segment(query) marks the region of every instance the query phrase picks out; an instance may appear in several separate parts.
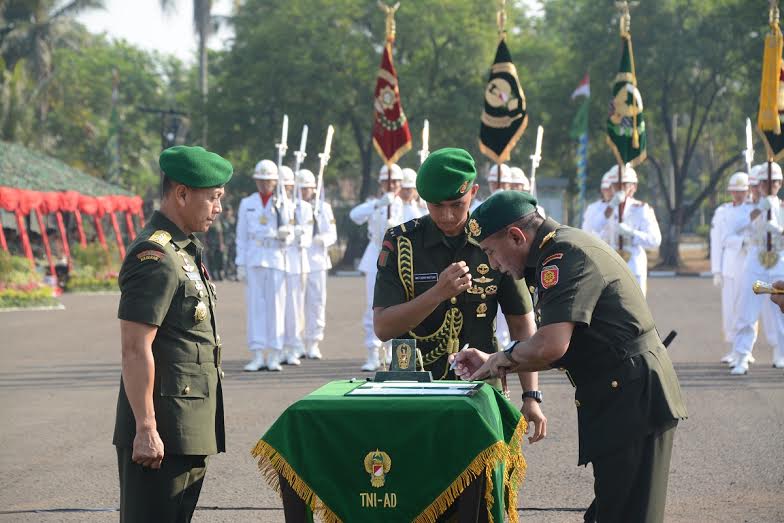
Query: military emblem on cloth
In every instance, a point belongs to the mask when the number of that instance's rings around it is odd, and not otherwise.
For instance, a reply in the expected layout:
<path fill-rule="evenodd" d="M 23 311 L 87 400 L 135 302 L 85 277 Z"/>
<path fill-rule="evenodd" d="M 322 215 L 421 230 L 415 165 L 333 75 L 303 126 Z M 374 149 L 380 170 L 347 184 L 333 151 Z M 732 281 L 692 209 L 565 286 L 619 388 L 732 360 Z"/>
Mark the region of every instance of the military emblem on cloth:
<path fill-rule="evenodd" d="M 385 476 L 391 468 L 391 459 L 388 454 L 378 449 L 369 453 L 368 453 L 364 459 L 364 468 L 370 475 L 371 486 L 378 488 L 383 487 L 385 482 Z"/>
<path fill-rule="evenodd" d="M 468 226 L 469 232 L 471 236 L 476 237 L 480 236 L 482 230 L 477 221 L 477 220 L 473 218 L 469 220 Z"/>
<path fill-rule="evenodd" d="M 551 288 L 557 284 L 559 280 L 559 269 L 557 266 L 551 265 L 542 268 L 540 276 L 541 285 L 545 289 Z"/>

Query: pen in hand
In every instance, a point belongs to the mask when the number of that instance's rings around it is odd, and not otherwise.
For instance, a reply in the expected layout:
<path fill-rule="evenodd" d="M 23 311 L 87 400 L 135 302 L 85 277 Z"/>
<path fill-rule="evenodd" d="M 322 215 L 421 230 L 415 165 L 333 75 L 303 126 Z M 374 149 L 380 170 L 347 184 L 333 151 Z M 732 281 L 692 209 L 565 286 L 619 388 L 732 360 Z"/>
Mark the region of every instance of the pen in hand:
<path fill-rule="evenodd" d="M 454 358 L 449 368 L 450 370 L 454 370 L 456 368 L 457 362 L 456 358 Z M 469 345 L 469 343 L 466 343 L 458 352 L 458 353 L 463 351 L 467 349 Z"/>

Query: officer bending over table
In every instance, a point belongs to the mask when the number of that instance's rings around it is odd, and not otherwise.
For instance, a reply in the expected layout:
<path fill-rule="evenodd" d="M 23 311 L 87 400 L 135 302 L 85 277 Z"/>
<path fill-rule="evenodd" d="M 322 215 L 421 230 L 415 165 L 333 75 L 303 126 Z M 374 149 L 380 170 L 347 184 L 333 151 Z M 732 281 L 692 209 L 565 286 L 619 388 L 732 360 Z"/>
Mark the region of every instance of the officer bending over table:
<path fill-rule="evenodd" d="M 449 368 L 447 358 L 466 344 L 490 354 L 498 350 L 494 334 L 495 319 L 499 305 L 508 322 L 513 339 L 528 339 L 536 330 L 530 295 L 524 281 L 519 281 L 490 267 L 487 257 L 478 246 L 469 242 L 465 227 L 471 202 L 478 190 L 474 160 L 466 150 L 446 148 L 432 153 L 418 170 L 416 185 L 421 198 L 427 202 L 429 214 L 387 230 L 377 262 L 378 269 L 374 294 L 374 329 L 377 336 L 384 341 L 395 338 L 415 339 L 425 367 L 437 379 L 455 379 L 454 371 Z M 538 376 L 536 372 L 523 371 L 518 375 L 524 392 L 522 413 L 533 429 L 529 441 L 533 443 L 546 437 L 546 420 L 539 406 L 543 396 L 538 390 Z"/>
<path fill-rule="evenodd" d="M 464 379 L 483 379 L 509 372 L 534 371 L 562 368 L 576 387 L 575 399 L 578 415 L 579 465 L 593 463 L 595 502 L 586 514 L 585 521 L 650 523 L 663 521 L 670 460 L 677 421 L 688 417 L 677 378 L 669 357 L 658 336 L 651 313 L 633 274 L 619 255 L 595 236 L 541 217 L 536 212 L 536 201 L 529 193 L 505 192 L 493 195 L 472 213 L 468 228 L 472 238 L 487 254 L 491 267 L 514 278 L 536 283 L 535 307 L 538 317 L 538 330 L 531 338 L 515 342 L 504 352 L 490 355 L 472 348 L 450 357 L 456 361 L 456 374 Z"/>

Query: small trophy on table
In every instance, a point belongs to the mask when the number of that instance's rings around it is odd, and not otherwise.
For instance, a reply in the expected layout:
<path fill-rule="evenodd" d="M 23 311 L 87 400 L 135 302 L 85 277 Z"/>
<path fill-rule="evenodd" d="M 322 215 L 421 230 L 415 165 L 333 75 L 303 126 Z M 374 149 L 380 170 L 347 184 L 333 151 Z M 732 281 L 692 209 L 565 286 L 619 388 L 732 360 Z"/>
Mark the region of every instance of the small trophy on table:
<path fill-rule="evenodd" d="M 393 339 L 391 343 L 392 356 L 389 370 L 380 371 L 376 372 L 374 382 L 395 381 L 432 382 L 432 376 L 430 372 L 424 370 L 421 353 L 416 347 L 416 340 L 410 339 Z M 419 370 L 417 370 L 417 363 L 419 363 Z"/>

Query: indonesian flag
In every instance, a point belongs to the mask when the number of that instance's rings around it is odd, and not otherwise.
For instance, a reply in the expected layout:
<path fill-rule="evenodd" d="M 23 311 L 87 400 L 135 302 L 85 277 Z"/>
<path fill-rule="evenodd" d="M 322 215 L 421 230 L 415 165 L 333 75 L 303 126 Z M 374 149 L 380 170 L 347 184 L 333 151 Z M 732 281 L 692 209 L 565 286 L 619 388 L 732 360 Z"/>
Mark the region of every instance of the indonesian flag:
<path fill-rule="evenodd" d="M 412 139 L 407 119 L 401 104 L 397 75 L 392 60 L 392 39 L 388 39 L 384 48 L 381 65 L 378 72 L 374 96 L 374 116 L 373 139 L 374 147 L 386 165 L 397 162 L 399 158 L 412 148 Z"/>
<path fill-rule="evenodd" d="M 580 96 L 590 97 L 590 80 L 589 75 L 590 74 L 586 73 L 583 79 L 572 94 L 571 97 L 572 100 Z"/>

